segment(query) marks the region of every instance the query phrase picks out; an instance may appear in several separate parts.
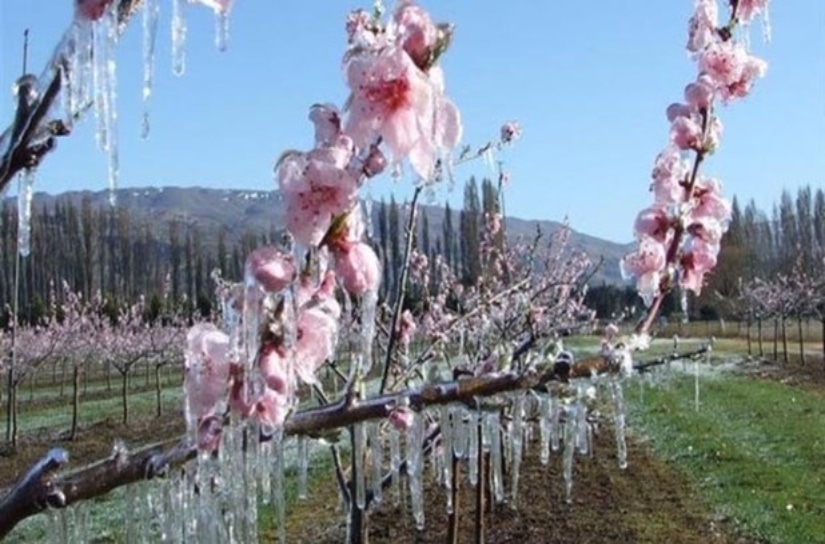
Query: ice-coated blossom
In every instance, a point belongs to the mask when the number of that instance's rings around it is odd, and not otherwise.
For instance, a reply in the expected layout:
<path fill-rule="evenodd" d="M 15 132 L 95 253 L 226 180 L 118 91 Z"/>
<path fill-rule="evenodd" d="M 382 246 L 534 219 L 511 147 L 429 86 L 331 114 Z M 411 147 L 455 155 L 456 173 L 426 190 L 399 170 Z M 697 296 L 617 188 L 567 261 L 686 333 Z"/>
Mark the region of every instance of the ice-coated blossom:
<path fill-rule="evenodd" d="M 723 100 L 728 101 L 733 98 L 741 98 L 747 96 L 755 80 L 764 76 L 767 70 L 767 62 L 749 53 L 745 46 L 739 41 L 728 40 L 714 42 L 700 52 L 698 62 L 700 71 L 706 75 Z"/>
<path fill-rule="evenodd" d="M 229 357 L 229 337 L 212 324 L 201 323 L 195 325 L 188 331 L 184 356 L 184 386 L 187 426 L 191 432 L 197 431 L 199 435 L 198 440 L 211 444 L 214 438 L 201 435 L 201 426 L 205 418 L 216 415 L 224 409 L 229 389 L 230 362 Z M 213 432 L 213 424 L 203 426 L 203 432 Z"/>
<path fill-rule="evenodd" d="M 500 133 L 500 139 L 502 143 L 508 144 L 517 139 L 521 136 L 522 132 L 520 124 L 516 121 L 508 121 L 501 126 Z"/>
<path fill-rule="evenodd" d="M 398 340 L 401 346 L 404 347 L 409 345 L 417 328 L 414 318 L 410 310 L 404 310 L 401 315 L 397 335 Z"/>
<path fill-rule="evenodd" d="M 368 292 L 376 292 L 380 284 L 381 278 L 381 265 L 375 252 L 368 244 L 361 242 L 350 242 L 344 241 L 333 246 L 333 253 L 335 257 L 335 271 L 345 290 L 354 295 L 362 295 Z"/>
<path fill-rule="evenodd" d="M 97 21 L 104 15 L 108 7 L 112 2 L 112 0 L 76 0 L 76 15 L 81 18 L 91 21 Z"/>
<path fill-rule="evenodd" d="M 683 254 L 680 260 L 680 272 L 679 283 L 682 288 L 693 291 L 698 296 L 701 292 L 705 275 L 716 266 L 719 247 L 718 243 L 707 243 L 697 238 L 692 238 L 690 242 L 689 247 Z"/>
<path fill-rule="evenodd" d="M 272 428 L 279 427 L 283 424 L 288 413 L 289 405 L 286 397 L 267 387 L 262 394 L 256 401 L 253 406 L 254 412 L 260 422 Z"/>
<path fill-rule="evenodd" d="M 282 252 L 273 246 L 265 246 L 256 249 L 247 257 L 245 268 L 247 277 L 256 282 L 267 292 L 279 292 L 293 282 L 297 274 L 293 256 Z"/>
<path fill-rule="evenodd" d="M 685 195 L 685 190 L 682 184 L 685 183 L 690 172 L 690 166 L 676 147 L 671 145 L 659 153 L 655 161 L 651 176 L 653 180 L 650 188 L 654 193 L 655 202 L 660 205 L 666 205 L 682 201 Z"/>
<path fill-rule="evenodd" d="M 691 220 L 700 222 L 708 218 L 716 221 L 725 227 L 730 220 L 732 211 L 732 206 L 730 201 L 722 196 L 721 185 L 715 178 L 710 178 L 701 176 L 697 179 L 694 189 L 694 204 L 689 215 Z"/>
<path fill-rule="evenodd" d="M 717 0 L 696 0 L 694 15 L 689 19 L 688 28 L 688 38 L 687 49 L 692 52 L 697 52 L 703 49 L 717 37 L 718 17 L 718 7 Z"/>
<path fill-rule="evenodd" d="M 698 77 L 696 81 L 691 83 L 686 86 L 684 94 L 687 104 L 692 107 L 699 109 L 705 109 L 709 107 L 714 96 L 714 88 L 713 81 L 707 74 L 703 74 Z"/>
<path fill-rule="evenodd" d="M 759 13 L 766 17 L 769 0 L 738 0 L 736 16 L 739 22 L 743 24 L 749 24 Z"/>
<path fill-rule="evenodd" d="M 258 364 L 259 370 L 266 383 L 267 387 L 283 395 L 288 395 L 290 387 L 288 353 L 284 347 L 273 343 L 262 345 L 258 357 Z"/>
<path fill-rule="evenodd" d="M 335 144 L 341 133 L 341 116 L 338 108 L 334 105 L 326 103 L 327 104 L 315 104 L 310 108 L 309 119 L 313 122 L 315 129 L 315 146 L 330 146 Z"/>
<path fill-rule="evenodd" d="M 400 3 L 394 14 L 395 31 L 398 33 L 400 44 L 419 69 L 425 71 L 430 68 L 438 43 L 439 33 L 437 27 L 426 10 L 409 0 L 405 0 Z"/>
<path fill-rule="evenodd" d="M 362 9 L 357 9 L 349 13 L 346 20 L 345 27 L 349 44 L 362 47 L 373 46 L 378 39 L 377 30 L 377 22 L 370 13 Z"/>
<path fill-rule="evenodd" d="M 375 51 L 367 50 L 352 54 L 346 63 L 346 80 L 353 94 L 344 131 L 353 138 L 356 146 L 364 148 L 381 139 L 391 152 L 395 164 L 408 159 L 415 172 L 424 179 L 433 179 L 439 151 L 452 149 L 460 138 L 461 124 L 458 111 L 426 74 L 420 70 L 401 47 L 391 46 Z"/>
<path fill-rule="evenodd" d="M 337 342 L 338 326 L 336 319 L 324 312 L 323 308 L 315 306 L 300 311 L 297 321 L 297 338 L 294 357 L 295 363 L 295 370 L 299 378 L 305 383 L 316 383 L 315 372 L 323 365 L 325 361 L 333 356 Z"/>
<path fill-rule="evenodd" d="M 357 180 L 348 170 L 348 166 L 353 156 L 354 150 L 352 142 L 348 137 L 342 135 L 337 137 L 333 145 L 319 147 L 307 153 L 289 152 L 283 155 L 276 165 L 275 172 L 279 187 L 286 202 L 286 226 L 297 241 L 310 245 L 317 245 L 331 225 L 333 218 L 346 212 L 357 202 Z"/>
<path fill-rule="evenodd" d="M 663 244 L 669 239 L 669 235 L 672 234 L 672 221 L 666 211 L 660 207 L 652 206 L 641 211 L 637 217 L 634 226 L 635 235 L 637 239 L 645 237 L 649 237 Z"/>
<path fill-rule="evenodd" d="M 628 278 L 635 277 L 637 281 L 637 289 L 648 306 L 654 297 L 660 293 L 660 282 L 666 263 L 666 251 L 663 244 L 648 236 L 641 236 L 637 250 L 623 258 L 620 262 L 620 269 L 623 277 Z"/>
<path fill-rule="evenodd" d="M 671 126 L 671 141 L 681 150 L 691 150 L 701 151 L 703 148 L 703 133 L 701 123 L 695 116 L 688 116 L 678 115 L 673 120 Z"/>
<path fill-rule="evenodd" d="M 389 413 L 388 418 L 389 423 L 398 431 L 405 432 L 411 428 L 414 422 L 415 412 L 408 407 L 396 407 Z"/>

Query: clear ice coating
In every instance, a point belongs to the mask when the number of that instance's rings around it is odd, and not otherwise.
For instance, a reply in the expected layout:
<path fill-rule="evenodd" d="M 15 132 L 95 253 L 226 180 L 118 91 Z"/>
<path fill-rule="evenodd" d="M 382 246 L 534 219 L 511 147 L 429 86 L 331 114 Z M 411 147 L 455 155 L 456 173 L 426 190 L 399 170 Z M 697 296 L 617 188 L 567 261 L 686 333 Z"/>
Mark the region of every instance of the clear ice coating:
<path fill-rule="evenodd" d="M 522 459 L 524 428 L 524 422 L 523 418 L 525 397 L 523 392 L 519 392 L 514 395 L 512 410 L 512 419 L 510 427 L 511 461 L 510 459 L 511 491 L 512 505 L 515 507 L 517 503 L 520 473 L 520 467 Z"/>
<path fill-rule="evenodd" d="M 148 104 L 151 96 L 153 84 L 155 61 L 155 49 L 159 15 L 159 0 L 144 0 L 143 12 L 142 14 L 143 36 L 142 46 L 143 66 L 142 98 L 144 106 L 141 129 L 141 138 L 148 138 L 150 130 L 149 109 Z"/>
<path fill-rule="evenodd" d="M 381 436 L 381 423 L 377 422 L 368 422 L 368 437 L 370 452 L 371 467 L 372 469 L 370 481 L 373 498 L 375 504 L 380 504 L 383 499 L 383 491 L 382 487 L 383 479 L 383 444 Z"/>
<path fill-rule="evenodd" d="M 403 495 L 403 489 L 399 478 L 401 461 L 400 433 L 394 428 L 390 428 L 389 434 L 390 454 L 391 462 L 390 464 L 393 486 L 396 491 L 393 495 L 393 503 L 397 505 L 401 496 Z"/>
<path fill-rule="evenodd" d="M 550 397 L 546 395 L 541 395 L 539 400 L 540 406 L 540 424 L 539 428 L 540 436 L 540 460 L 543 465 L 547 465 L 550 457 L 550 439 L 552 419 L 552 406 Z"/>
<path fill-rule="evenodd" d="M 622 386 L 620 380 L 617 378 L 611 380 L 610 384 L 611 390 L 611 399 L 613 407 L 614 421 L 614 425 L 616 437 L 618 462 L 621 469 L 627 469 L 627 452 L 625 434 L 626 423 L 625 422 L 625 409 Z"/>
<path fill-rule="evenodd" d="M 178 76 L 184 75 L 185 67 L 185 43 L 187 31 L 185 12 L 187 0 L 172 0 L 172 69 L 174 74 Z"/>
<path fill-rule="evenodd" d="M 223 10 L 217 10 L 215 16 L 215 22 L 216 26 L 215 39 L 216 48 L 221 52 L 226 51 L 228 45 L 229 35 L 229 16 L 227 12 Z"/>
<path fill-rule="evenodd" d="M 307 499 L 309 453 L 309 440 L 306 436 L 302 435 L 297 438 L 298 449 L 297 458 L 298 464 L 298 498 L 302 500 Z"/>
<path fill-rule="evenodd" d="M 565 488 L 565 492 L 566 502 L 571 503 L 572 499 L 573 471 L 573 462 L 575 450 L 577 421 L 575 410 L 565 410 L 564 434 L 563 443 L 564 445 L 562 457 L 562 469 Z"/>
<path fill-rule="evenodd" d="M 425 419 L 423 415 L 415 412 L 412 425 L 407 432 L 407 472 L 409 484 L 412 510 L 417 530 L 422 531 L 425 525 L 423 487 L 423 467 L 424 463 L 423 452 L 425 429 Z"/>
<path fill-rule="evenodd" d="M 35 169 L 25 169 L 21 175 L 18 186 L 18 235 L 17 239 L 18 249 L 18 254 L 22 257 L 28 257 L 31 252 L 32 210 L 33 190 L 35 179 Z"/>
<path fill-rule="evenodd" d="M 352 426 L 353 439 L 352 443 L 353 445 L 352 457 L 353 461 L 353 474 L 357 509 L 364 510 L 366 503 L 366 484 L 364 459 L 366 454 L 366 450 L 365 423 L 359 423 Z"/>

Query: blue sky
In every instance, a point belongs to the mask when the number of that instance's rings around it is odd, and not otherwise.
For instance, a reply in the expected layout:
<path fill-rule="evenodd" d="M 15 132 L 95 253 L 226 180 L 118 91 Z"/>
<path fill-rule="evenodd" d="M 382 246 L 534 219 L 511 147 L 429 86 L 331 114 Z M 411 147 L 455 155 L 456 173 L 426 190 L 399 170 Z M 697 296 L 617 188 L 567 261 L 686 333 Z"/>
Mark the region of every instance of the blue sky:
<path fill-rule="evenodd" d="M 667 142 L 666 105 L 681 98 L 683 89 L 696 72 L 683 47 L 692 0 L 605 0 L 598 2 L 540 1 L 444 0 L 423 2 L 436 19 L 457 24 L 455 43 L 444 59 L 448 93 L 463 112 L 466 143 L 480 144 L 495 136 L 503 120 L 518 119 L 525 136 L 503 156 L 513 179 L 507 193 L 507 213 L 529 219 L 560 219 L 567 216 L 575 229 L 616 241 L 630 241 L 635 214 L 649 203 L 649 175 L 653 160 Z M 118 104 L 122 186 L 175 185 L 262 189 L 273 189 L 272 166 L 282 149 L 309 147 L 312 136 L 307 107 L 316 102 L 342 103 L 347 98 L 339 65 L 345 44 L 343 18 L 352 7 L 370 7 L 371 1 L 237 0 L 231 18 L 229 50 L 221 54 L 215 49 L 213 14 L 206 8 L 189 5 L 186 73 L 181 77 L 172 76 L 170 46 L 171 0 L 162 0 L 149 140 L 141 139 L 141 31 L 139 18 L 127 32 L 118 49 Z M 821 0 L 773 0 L 771 10 L 773 42 L 763 45 L 759 23 L 751 31 L 753 48 L 770 62 L 768 74 L 749 99 L 720 110 L 725 129 L 719 152 L 706 163 L 706 172 L 720 178 L 727 193 L 768 208 L 785 188 L 825 186 L 825 2 Z M 38 74 L 71 18 L 72 0 L 1 0 L 0 5 L 0 89 L 9 90 L 20 71 L 23 28 L 31 28 L 30 67 Z M 53 193 L 71 189 L 104 189 L 107 185 L 107 159 L 94 142 L 94 120 L 90 115 L 40 167 L 36 189 Z M 374 199 L 394 191 L 399 200 L 410 194 L 410 181 L 384 177 L 370 184 Z M 14 113 L 11 93 L 0 101 L 0 124 L 8 125 Z M 489 174 L 480 162 L 458 170 L 458 179 Z M 461 203 L 461 191 L 441 189 L 436 198 Z"/>

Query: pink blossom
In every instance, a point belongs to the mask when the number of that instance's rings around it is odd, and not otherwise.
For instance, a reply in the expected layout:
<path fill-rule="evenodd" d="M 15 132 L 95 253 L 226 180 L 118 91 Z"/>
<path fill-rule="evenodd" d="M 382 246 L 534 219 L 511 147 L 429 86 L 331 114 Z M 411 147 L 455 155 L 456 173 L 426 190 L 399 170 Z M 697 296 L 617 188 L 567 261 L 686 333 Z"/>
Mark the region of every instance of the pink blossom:
<path fill-rule="evenodd" d="M 343 242 L 333 246 L 333 252 L 335 256 L 335 271 L 345 290 L 354 295 L 362 295 L 368 292 L 376 292 L 380 284 L 381 278 L 381 268 L 380 263 L 373 249 L 368 245 L 362 242 Z"/>
<path fill-rule="evenodd" d="M 692 52 L 697 52 L 703 49 L 717 37 L 718 17 L 718 9 L 717 0 L 696 0 L 694 15 L 690 18 L 688 26 L 688 38 L 687 49 Z"/>
<path fill-rule="evenodd" d="M 363 148 L 373 143 L 379 138 L 388 146 L 396 163 L 408 159 L 416 173 L 424 179 L 433 178 L 439 147 L 452 148 L 460 136 L 460 120 L 457 109 L 416 65 L 400 47 L 387 47 L 377 51 L 364 51 L 351 55 L 346 66 L 346 80 L 353 93 L 349 112 L 344 131 L 353 138 L 356 146 Z"/>
<path fill-rule="evenodd" d="M 199 435 L 202 422 L 207 417 L 220 414 L 226 401 L 229 390 L 229 375 L 230 371 L 229 352 L 229 337 L 212 324 L 202 323 L 194 326 L 188 331 L 187 336 L 184 363 L 185 373 L 184 378 L 185 410 L 188 428 L 193 433 L 197 428 Z"/>
<path fill-rule="evenodd" d="M 698 109 L 706 109 L 709 107 L 714 95 L 714 88 L 713 81 L 708 75 L 704 74 L 698 77 L 696 81 L 687 85 L 684 93 L 687 104 Z"/>
<path fill-rule="evenodd" d="M 724 101 L 733 98 L 741 98 L 747 96 L 756 78 L 764 76 L 767 70 L 767 63 L 763 60 L 750 54 L 741 42 L 730 40 L 715 42 L 703 50 L 699 55 L 699 70 L 707 76 Z"/>
<path fill-rule="evenodd" d="M 310 245 L 317 245 L 331 225 L 333 218 L 349 210 L 357 201 L 357 181 L 346 169 L 353 155 L 352 141 L 347 137 L 339 136 L 334 145 L 316 148 L 308 153 L 291 152 L 283 155 L 276 165 L 276 175 L 280 189 L 286 202 L 286 226 L 297 241 Z"/>
<path fill-rule="evenodd" d="M 247 258 L 245 268 L 247 276 L 262 286 L 266 292 L 279 292 L 293 282 L 297 274 L 293 256 L 282 252 L 271 246 L 266 246 L 254 250 Z"/>
<path fill-rule="evenodd" d="M 651 176 L 653 180 L 651 187 L 654 193 L 655 202 L 660 205 L 666 205 L 682 201 L 685 196 L 685 190 L 682 184 L 685 183 L 690 172 L 690 167 L 677 148 L 671 145 L 661 152 L 656 158 Z"/>
<path fill-rule="evenodd" d="M 661 277 L 666 263 L 666 251 L 663 244 L 648 236 L 640 236 L 638 250 L 624 257 L 620 262 L 620 268 L 623 278 L 633 277 L 637 278 L 637 289 L 647 305 L 651 303 L 653 298 L 659 294 Z"/>
<path fill-rule="evenodd" d="M 394 13 L 394 21 L 401 45 L 404 50 L 410 57 L 419 69 L 426 71 L 431 66 L 434 56 L 434 51 L 438 42 L 438 29 L 426 11 L 411 1 L 402 1 Z"/>
<path fill-rule="evenodd" d="M 285 349 L 281 346 L 270 344 L 266 344 L 262 346 L 258 355 L 258 366 L 262 376 L 266 383 L 267 387 L 283 395 L 287 395 L 290 389 L 289 384 L 290 380 L 288 370 L 288 355 Z"/>
<path fill-rule="evenodd" d="M 216 451 L 220 443 L 222 432 L 222 417 L 213 414 L 204 417 L 199 421 L 197 429 L 197 446 L 200 451 L 211 452 Z"/>
<path fill-rule="evenodd" d="M 297 322 L 297 340 L 295 348 L 295 370 L 299 378 L 305 383 L 316 383 L 315 373 L 327 360 L 333 356 L 337 342 L 338 327 L 337 322 L 333 317 L 324 312 L 322 308 L 313 307 L 300 311 Z"/>
<path fill-rule="evenodd" d="M 286 397 L 269 388 L 265 388 L 264 392 L 255 403 L 254 408 L 255 413 L 259 421 L 264 425 L 275 428 L 282 426 L 288 412 L 288 405 Z"/>
<path fill-rule="evenodd" d="M 409 310 L 404 310 L 401 315 L 397 334 L 398 340 L 402 347 L 408 346 L 412 339 L 417 327 L 416 326 L 415 320 L 412 314 Z"/>
<path fill-rule="evenodd" d="M 767 6 L 770 0 L 738 0 L 736 16 L 738 21 L 743 24 L 748 24 L 759 14 L 763 14 L 763 17 L 767 12 Z"/>
<path fill-rule="evenodd" d="M 698 151 L 702 150 L 703 146 L 702 131 L 702 127 L 699 121 L 693 117 L 678 116 L 673 121 L 671 125 L 671 140 L 679 149 L 686 150 L 692 149 Z"/>
<path fill-rule="evenodd" d="M 671 227 L 672 223 L 671 219 L 665 211 L 659 207 L 654 206 L 642 210 L 637 216 L 634 227 L 635 234 L 637 238 L 646 237 L 652 238 L 658 242 L 664 244 L 672 233 Z"/>
<path fill-rule="evenodd" d="M 721 193 L 721 184 L 715 179 L 701 176 L 697 179 L 694 189 L 694 205 L 690 213 L 690 220 L 700 222 L 707 218 L 717 221 L 722 225 L 726 225 L 730 220 L 732 208 L 730 201 L 723 197 Z"/>
<path fill-rule="evenodd" d="M 511 142 L 519 138 L 522 133 L 522 129 L 517 121 L 508 121 L 502 125 L 500 132 L 500 138 L 501 142 L 506 144 Z"/>
<path fill-rule="evenodd" d="M 679 282 L 682 288 L 690 290 L 699 296 L 703 285 L 705 274 L 713 269 L 717 263 L 717 256 L 719 249 L 718 244 L 709 244 L 695 238 L 691 240 L 689 251 L 685 252 L 680 260 L 681 270 L 680 280 Z"/>
<path fill-rule="evenodd" d="M 334 105 L 328 104 L 315 104 L 310 109 L 309 119 L 312 121 L 315 127 L 315 146 L 334 146 L 341 134 L 341 117 L 338 108 Z"/>
<path fill-rule="evenodd" d="M 389 423 L 398 431 L 405 432 L 411 428 L 414 422 L 415 412 L 411 409 L 407 407 L 399 407 L 393 409 L 388 416 Z"/>
<path fill-rule="evenodd" d="M 85 19 L 91 21 L 97 21 L 104 15 L 108 7 L 112 2 L 112 0 L 77 0 L 76 7 L 76 14 Z"/>

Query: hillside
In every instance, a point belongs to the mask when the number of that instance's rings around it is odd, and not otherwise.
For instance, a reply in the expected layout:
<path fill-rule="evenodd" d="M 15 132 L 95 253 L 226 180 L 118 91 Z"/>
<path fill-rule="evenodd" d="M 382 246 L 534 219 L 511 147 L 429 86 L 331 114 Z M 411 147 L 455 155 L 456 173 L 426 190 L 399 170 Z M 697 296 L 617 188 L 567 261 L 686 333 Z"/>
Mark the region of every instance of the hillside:
<path fill-rule="evenodd" d="M 185 224 L 197 225 L 209 232 L 216 232 L 218 227 L 223 226 L 227 229 L 231 238 L 239 238 L 244 231 L 267 232 L 278 230 L 283 223 L 284 210 L 282 201 L 276 191 L 265 191 L 212 189 L 197 187 L 151 187 L 147 188 L 126 188 L 117 190 L 117 204 L 129 209 L 135 219 L 144 218 L 157 228 L 156 233 L 161 240 L 165 237 L 168 223 L 173 219 Z M 621 283 L 618 265 L 619 259 L 630 250 L 630 244 L 621 244 L 592 236 L 573 230 L 571 234 L 571 244 L 573 248 L 583 250 L 595 262 L 603 258 L 604 264 L 592 281 L 596 282 Z M 35 194 L 34 205 L 36 210 L 45 205 L 51 209 L 57 200 L 71 200 L 77 207 L 84 198 L 89 198 L 94 207 L 106 206 L 108 201 L 108 191 L 73 191 L 54 195 L 40 192 Z M 537 226 L 546 234 L 551 234 L 564 226 L 560 222 L 549 220 L 526 220 L 514 217 L 507 217 L 506 228 L 509 236 L 531 238 L 535 235 Z M 444 207 L 428 205 L 424 207 L 432 233 L 441 233 L 444 214 Z M 210 245 L 217 242 L 206 238 L 203 243 Z"/>

